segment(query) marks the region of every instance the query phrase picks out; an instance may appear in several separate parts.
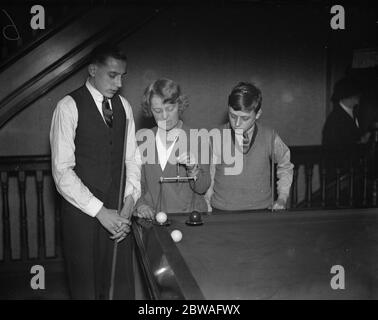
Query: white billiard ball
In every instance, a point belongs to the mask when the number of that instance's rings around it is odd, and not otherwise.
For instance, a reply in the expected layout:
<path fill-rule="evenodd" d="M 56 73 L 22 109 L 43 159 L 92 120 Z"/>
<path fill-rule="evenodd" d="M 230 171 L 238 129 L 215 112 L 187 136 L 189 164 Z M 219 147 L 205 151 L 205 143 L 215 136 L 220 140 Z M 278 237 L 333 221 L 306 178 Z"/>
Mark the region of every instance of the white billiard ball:
<path fill-rule="evenodd" d="M 178 242 L 181 241 L 181 240 L 183 236 L 181 231 L 177 230 L 174 230 L 171 232 L 171 236 L 174 242 Z"/>
<path fill-rule="evenodd" d="M 164 224 L 167 220 L 167 214 L 164 212 L 160 212 L 158 213 L 157 213 L 155 218 L 158 223 L 160 224 Z"/>

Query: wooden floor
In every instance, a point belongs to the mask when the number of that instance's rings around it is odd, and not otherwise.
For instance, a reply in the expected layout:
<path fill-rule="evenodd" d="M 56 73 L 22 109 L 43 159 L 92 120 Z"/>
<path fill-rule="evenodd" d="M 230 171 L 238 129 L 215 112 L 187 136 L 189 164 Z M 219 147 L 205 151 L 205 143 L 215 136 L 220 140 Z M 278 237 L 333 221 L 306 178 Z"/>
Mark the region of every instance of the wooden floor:
<path fill-rule="evenodd" d="M 13 261 L 7 264 L 0 262 L 0 300 L 66 300 L 70 299 L 64 267 L 64 262 L 60 259 L 48 259 L 43 261 L 38 260 L 30 260 L 27 262 Z M 35 274 L 31 274 L 30 270 L 33 265 L 42 265 L 45 270 L 45 290 L 32 290 L 30 282 Z M 141 274 L 136 262 L 136 257 L 134 257 L 135 292 L 135 298 L 138 300 L 143 300 L 147 298 L 143 283 L 142 274 Z"/>

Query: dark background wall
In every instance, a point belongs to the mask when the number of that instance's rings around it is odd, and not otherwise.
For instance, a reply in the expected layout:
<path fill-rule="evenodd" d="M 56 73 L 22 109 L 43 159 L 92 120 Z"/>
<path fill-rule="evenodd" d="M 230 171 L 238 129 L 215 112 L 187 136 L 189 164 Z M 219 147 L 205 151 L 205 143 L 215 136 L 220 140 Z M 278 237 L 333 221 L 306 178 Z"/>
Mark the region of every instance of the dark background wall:
<path fill-rule="evenodd" d="M 330 25 L 330 5 L 313 4 L 279 4 L 279 2 L 267 4 L 220 2 L 220 5 L 201 5 L 197 4 L 175 5 L 167 3 L 154 20 L 150 21 L 119 44 L 128 54 L 128 75 L 121 92 L 129 100 L 133 107 L 137 128 L 151 126 L 151 122 L 146 121 L 141 117 L 140 103 L 144 88 L 155 79 L 166 76 L 178 82 L 190 100 L 190 108 L 184 113 L 184 120 L 194 128 L 211 128 L 222 123 L 225 118 L 227 96 L 234 85 L 240 81 L 254 81 L 263 91 L 263 111 L 262 122 L 276 129 L 288 145 L 308 145 L 320 143 L 322 126 L 331 107 L 329 100 L 333 84 L 351 69 L 354 49 L 377 47 L 377 12 L 367 5 L 344 6 L 346 15 L 345 30 L 331 30 Z M 25 109 L 0 129 L 0 155 L 19 155 L 46 154 L 50 153 L 48 137 L 52 114 L 57 102 L 66 94 L 84 83 L 88 72 L 83 69 Z M 127 5 L 119 10 L 132 10 Z"/>
<path fill-rule="evenodd" d="M 234 85 L 239 81 L 254 81 L 263 91 L 263 111 L 262 122 L 275 128 L 289 145 L 319 144 L 321 140 L 321 129 L 325 120 L 327 100 L 326 95 L 326 45 L 329 22 L 323 7 L 263 5 L 257 6 L 238 4 L 239 5 L 207 6 L 182 5 L 163 9 L 157 18 L 123 41 L 120 45 L 127 53 L 129 61 L 128 68 L 128 75 L 121 92 L 132 104 L 138 128 L 150 125 L 142 119 L 140 109 L 141 96 L 145 87 L 152 81 L 161 77 L 168 77 L 178 82 L 190 100 L 190 107 L 184 115 L 184 120 L 190 125 L 196 128 L 211 128 L 224 122 L 227 103 L 227 96 Z M 68 92 L 81 85 L 86 80 L 86 70 L 82 70 L 74 76 L 36 102 L 11 120 L 0 131 L 0 155 L 44 154 L 49 153 L 48 135 L 52 113 L 57 102 Z"/>

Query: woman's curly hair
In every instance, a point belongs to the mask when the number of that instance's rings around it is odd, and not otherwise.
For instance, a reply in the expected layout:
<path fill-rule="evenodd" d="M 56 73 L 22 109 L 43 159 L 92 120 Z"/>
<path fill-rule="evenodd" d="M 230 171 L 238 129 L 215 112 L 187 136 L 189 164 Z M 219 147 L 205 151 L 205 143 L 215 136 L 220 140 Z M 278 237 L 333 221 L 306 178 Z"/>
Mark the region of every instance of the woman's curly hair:
<path fill-rule="evenodd" d="M 149 85 L 145 90 L 143 96 L 142 102 L 141 104 L 144 117 L 152 117 L 153 115 L 151 109 L 151 101 L 152 97 L 156 95 L 162 99 L 163 103 L 178 104 L 178 109 L 180 117 L 184 110 L 189 106 L 189 102 L 187 96 L 181 94 L 181 89 L 179 85 L 173 81 L 169 79 L 158 79 Z"/>

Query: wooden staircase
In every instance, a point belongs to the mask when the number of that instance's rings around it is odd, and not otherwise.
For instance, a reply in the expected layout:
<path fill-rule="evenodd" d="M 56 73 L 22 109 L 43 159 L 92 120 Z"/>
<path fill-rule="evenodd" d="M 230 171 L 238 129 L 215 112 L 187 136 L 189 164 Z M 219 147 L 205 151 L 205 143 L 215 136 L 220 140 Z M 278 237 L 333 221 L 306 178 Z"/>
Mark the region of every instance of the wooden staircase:
<path fill-rule="evenodd" d="M 0 78 L 0 83 L 8 83 L 0 88 L 0 128 L 15 115 L 22 110 L 86 66 L 88 57 L 93 48 L 104 41 L 116 43 L 136 32 L 159 13 L 159 9 L 151 5 L 128 5 L 127 7 L 105 6 L 96 6 L 67 24 L 64 28 L 50 33 L 40 44 L 21 56 L 16 60 L 11 59 L 1 67 Z"/>

